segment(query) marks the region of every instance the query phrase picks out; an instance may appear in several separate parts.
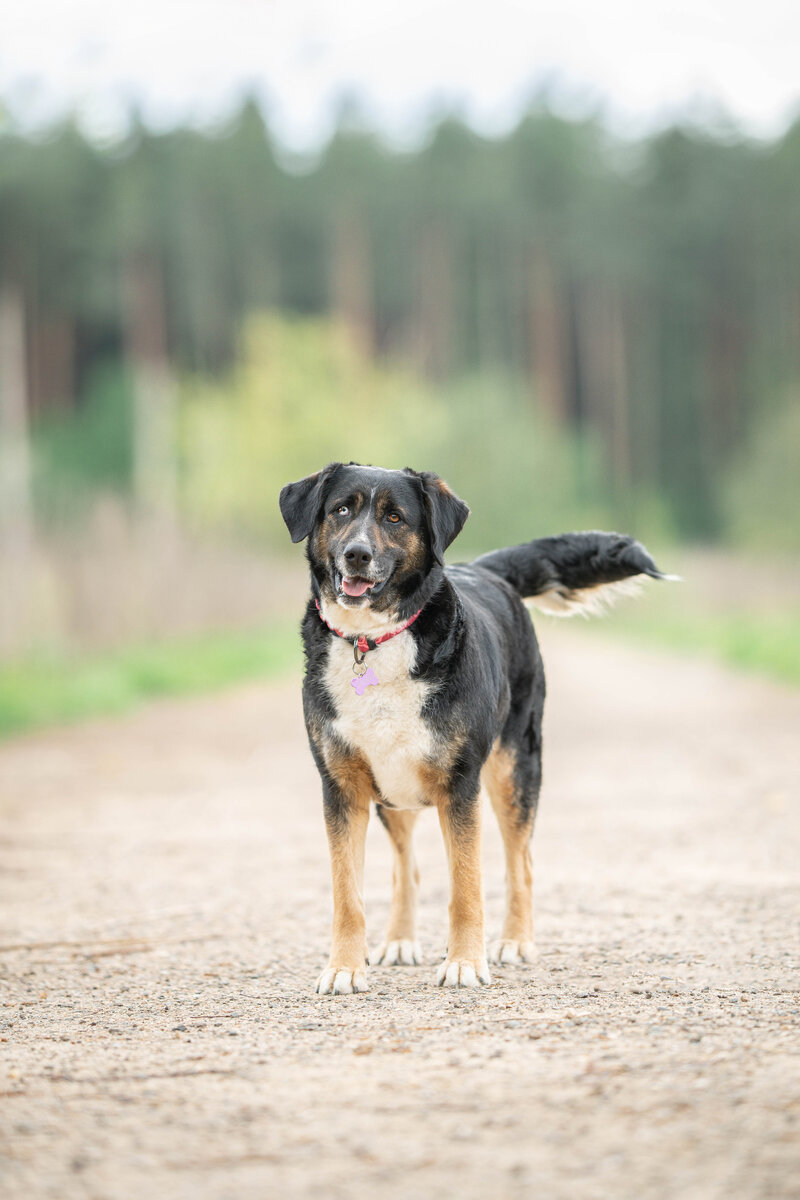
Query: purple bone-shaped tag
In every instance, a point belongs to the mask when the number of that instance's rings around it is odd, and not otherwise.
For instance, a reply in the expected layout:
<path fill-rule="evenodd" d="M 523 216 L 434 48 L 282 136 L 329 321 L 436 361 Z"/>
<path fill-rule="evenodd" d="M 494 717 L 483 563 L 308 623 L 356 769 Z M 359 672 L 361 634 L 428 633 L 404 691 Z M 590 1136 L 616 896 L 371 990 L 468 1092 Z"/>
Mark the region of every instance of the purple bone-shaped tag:
<path fill-rule="evenodd" d="M 351 686 L 353 686 L 358 696 L 363 696 L 367 687 L 371 685 L 379 685 L 379 680 L 375 675 L 371 667 L 367 667 L 363 675 L 354 677 L 351 681 Z"/>

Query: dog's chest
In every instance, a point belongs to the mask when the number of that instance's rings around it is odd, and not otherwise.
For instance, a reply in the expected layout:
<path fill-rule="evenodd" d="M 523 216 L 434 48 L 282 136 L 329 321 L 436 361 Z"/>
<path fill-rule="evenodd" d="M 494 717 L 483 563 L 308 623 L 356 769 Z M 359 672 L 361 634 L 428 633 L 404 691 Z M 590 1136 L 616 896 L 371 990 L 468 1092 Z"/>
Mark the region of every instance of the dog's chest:
<path fill-rule="evenodd" d="M 366 663 L 378 678 L 378 684 L 367 686 L 359 696 L 351 682 L 354 678 L 352 646 L 346 641 L 336 638 L 331 644 L 325 674 L 325 685 L 334 702 L 336 715 L 333 728 L 340 739 L 360 752 L 368 762 L 383 798 L 396 808 L 417 809 L 428 801 L 422 790 L 419 770 L 433 754 L 431 731 L 421 714 L 430 686 L 410 677 L 416 658 L 416 643 L 410 635 L 401 635 L 367 655 Z"/>

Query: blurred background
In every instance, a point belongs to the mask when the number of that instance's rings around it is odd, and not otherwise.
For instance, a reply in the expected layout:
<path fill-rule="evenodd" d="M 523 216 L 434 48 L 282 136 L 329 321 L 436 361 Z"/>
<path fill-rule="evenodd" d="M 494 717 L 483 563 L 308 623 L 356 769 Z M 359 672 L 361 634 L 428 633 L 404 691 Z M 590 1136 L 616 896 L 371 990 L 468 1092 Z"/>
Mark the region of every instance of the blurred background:
<path fill-rule="evenodd" d="M 336 458 L 439 471 L 474 510 L 454 557 L 570 528 L 621 528 L 649 542 L 664 567 L 686 576 L 684 587 L 656 590 L 603 625 L 603 634 L 645 637 L 800 681 L 800 571 L 797 564 L 800 439 L 800 11 L 768 0 L 754 14 L 742 5 L 593 4 L 579 0 L 548 7 L 507 2 L 373 4 L 275 0 L 119 4 L 34 0 L 6 19 L 0 53 L 0 733 L 127 705 L 139 695 L 207 687 L 293 665 L 305 569 L 278 516 L 278 488 Z"/>

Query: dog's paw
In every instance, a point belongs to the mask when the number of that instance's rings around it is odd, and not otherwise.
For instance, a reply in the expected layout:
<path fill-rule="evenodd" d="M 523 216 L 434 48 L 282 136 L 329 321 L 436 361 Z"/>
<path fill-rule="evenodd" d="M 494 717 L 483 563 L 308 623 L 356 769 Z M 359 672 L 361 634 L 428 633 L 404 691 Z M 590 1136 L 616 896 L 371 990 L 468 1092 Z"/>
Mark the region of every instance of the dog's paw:
<path fill-rule="evenodd" d="M 385 941 L 378 951 L 375 961 L 379 965 L 389 966 L 402 965 L 419 965 L 422 960 L 421 952 L 418 942 L 407 939 Z"/>
<path fill-rule="evenodd" d="M 363 992 L 368 990 L 368 983 L 366 969 L 362 968 L 353 969 L 343 966 L 341 967 L 329 967 L 324 970 L 317 981 L 315 992 L 321 995 L 339 995 Z"/>
<path fill-rule="evenodd" d="M 489 960 L 493 963 L 504 965 L 519 965 L 532 963 L 537 955 L 534 942 L 517 941 L 509 939 L 500 939 L 491 943 L 489 949 Z"/>
<path fill-rule="evenodd" d="M 437 971 L 437 982 L 439 986 L 454 987 L 476 987 L 480 984 L 491 984 L 491 978 L 486 960 L 482 959 L 476 961 L 464 959 L 459 960 L 447 958 L 439 967 Z"/>

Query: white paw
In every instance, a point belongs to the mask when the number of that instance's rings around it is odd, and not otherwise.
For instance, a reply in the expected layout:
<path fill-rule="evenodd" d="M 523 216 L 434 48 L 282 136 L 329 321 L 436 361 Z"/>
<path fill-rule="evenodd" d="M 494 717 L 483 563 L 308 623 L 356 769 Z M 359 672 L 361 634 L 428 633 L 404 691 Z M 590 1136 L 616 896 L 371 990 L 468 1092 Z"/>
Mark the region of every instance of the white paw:
<path fill-rule="evenodd" d="M 378 951 L 376 961 L 378 965 L 392 966 L 397 965 L 420 965 L 422 958 L 419 943 L 410 939 L 400 939 L 385 942 Z"/>
<path fill-rule="evenodd" d="M 518 941 L 506 939 L 500 939 L 491 943 L 489 949 L 489 960 L 494 963 L 506 965 L 521 965 L 525 963 L 531 963 L 535 960 L 536 954 L 535 944 L 531 942 Z"/>
<path fill-rule="evenodd" d="M 485 959 L 474 962 L 470 960 L 452 960 L 448 958 L 439 967 L 437 971 L 437 982 L 439 986 L 456 987 L 476 987 L 480 984 L 490 984 L 491 978 L 487 963 Z"/>
<path fill-rule="evenodd" d="M 328 967 L 321 974 L 316 985 L 316 992 L 321 995 L 337 995 L 357 993 L 368 990 L 368 985 L 366 969 L 359 969 L 353 970 L 346 967 Z"/>

